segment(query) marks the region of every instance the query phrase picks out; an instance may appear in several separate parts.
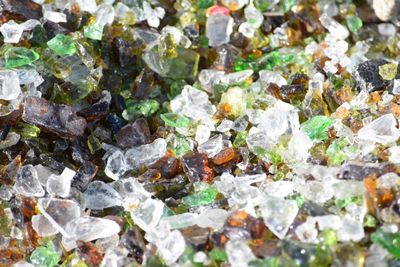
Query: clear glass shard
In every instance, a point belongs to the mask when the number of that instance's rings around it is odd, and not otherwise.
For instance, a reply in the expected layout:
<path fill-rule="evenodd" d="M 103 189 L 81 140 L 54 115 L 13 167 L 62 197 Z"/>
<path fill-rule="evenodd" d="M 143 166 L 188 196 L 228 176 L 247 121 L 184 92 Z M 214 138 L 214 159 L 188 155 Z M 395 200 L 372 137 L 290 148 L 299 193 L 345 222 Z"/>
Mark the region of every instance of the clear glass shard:
<path fill-rule="evenodd" d="M 70 221 L 66 226 L 65 230 L 68 234 L 67 236 L 63 236 L 63 244 L 66 245 L 66 249 L 70 250 L 76 247 L 76 241 L 79 240 L 86 242 L 89 242 L 95 240 L 112 236 L 119 233 L 121 229 L 119 225 L 114 221 L 108 219 L 93 217 L 81 217 Z"/>
<path fill-rule="evenodd" d="M 165 140 L 166 139 L 158 138 L 153 143 L 147 144 L 137 147 L 128 149 L 125 153 L 126 162 L 130 169 L 137 169 L 144 165 L 150 165 L 154 163 L 166 154 L 167 144 Z"/>
<path fill-rule="evenodd" d="M 17 98 L 21 93 L 19 78 L 16 72 L 11 70 L 0 70 L 0 99 L 7 100 L 12 100 Z"/>
<path fill-rule="evenodd" d="M 45 192 L 40 183 L 38 177 L 36 169 L 31 165 L 26 165 L 22 167 L 21 167 L 17 174 L 16 181 L 14 187 L 15 192 L 22 195 L 30 197 L 40 197 L 44 196 Z"/>
<path fill-rule="evenodd" d="M 296 217 L 299 210 L 296 201 L 292 200 L 288 200 L 271 197 L 265 196 L 263 200 L 260 204 L 260 209 L 265 223 L 269 230 L 275 234 L 279 239 L 283 239 L 288 231 L 291 225 Z"/>
<path fill-rule="evenodd" d="M 131 213 L 132 218 L 139 227 L 145 231 L 148 232 L 158 224 L 163 214 L 164 207 L 164 203 L 159 200 L 148 198 L 137 207 L 132 210 Z"/>
<path fill-rule="evenodd" d="M 119 179 L 124 173 L 127 169 L 126 163 L 125 162 L 125 158 L 123 153 L 121 150 L 117 150 L 107 158 L 107 161 L 106 166 L 104 171 L 106 175 L 114 180 L 119 180 Z"/>
<path fill-rule="evenodd" d="M 218 13 L 207 18 L 206 27 L 206 36 L 208 37 L 210 46 L 215 47 L 222 45 L 229 42 L 230 38 L 231 32 L 232 34 L 234 21 L 233 18 L 228 15 Z"/>
<path fill-rule="evenodd" d="M 255 257 L 250 248 L 243 240 L 229 240 L 226 245 L 226 252 L 228 259 L 229 262 L 232 267 L 240 267 L 249 266 L 248 264 L 251 260 L 255 259 Z"/>
<path fill-rule="evenodd" d="M 176 230 L 170 232 L 167 237 L 157 242 L 158 252 L 159 255 L 165 260 L 166 264 L 172 265 L 180 256 L 181 256 L 185 250 L 186 244 L 185 245 L 185 240 L 182 235 L 180 231 Z"/>
<path fill-rule="evenodd" d="M 63 197 L 64 198 L 69 196 L 71 186 L 71 182 L 76 173 L 76 172 L 66 167 L 60 175 L 51 174 L 48 178 L 46 183 L 46 187 L 47 191 L 50 195 Z"/>
<path fill-rule="evenodd" d="M 69 236 L 68 232 L 66 231 L 66 227 L 69 222 L 81 216 L 81 210 L 79 206 L 76 202 L 69 200 L 64 199 L 48 198 L 41 198 L 38 202 L 38 207 L 43 216 L 52 223 L 53 227 L 60 231 L 63 236 Z"/>
<path fill-rule="evenodd" d="M 51 236 L 57 234 L 59 231 L 53 225 L 45 216 L 41 215 L 34 215 L 32 218 L 32 225 L 33 229 L 37 232 L 39 236 L 44 237 Z"/>
<path fill-rule="evenodd" d="M 398 123 L 395 117 L 391 114 L 386 114 L 376 119 L 370 123 L 366 125 L 358 131 L 358 138 L 362 140 L 379 143 L 386 145 L 395 142 L 400 137 L 400 132 L 397 126 Z"/>
<path fill-rule="evenodd" d="M 84 194 L 85 200 L 85 207 L 90 209 L 101 210 L 105 208 L 122 205 L 122 201 L 121 197 L 116 190 L 109 185 L 101 181 L 92 181 L 88 186 Z"/>
<path fill-rule="evenodd" d="M 17 23 L 13 20 L 11 20 L 6 23 L 3 23 L 0 27 L 0 31 L 2 34 L 4 38 L 4 42 L 7 43 L 18 43 L 20 40 L 21 39 L 24 28 L 24 27 Z"/>

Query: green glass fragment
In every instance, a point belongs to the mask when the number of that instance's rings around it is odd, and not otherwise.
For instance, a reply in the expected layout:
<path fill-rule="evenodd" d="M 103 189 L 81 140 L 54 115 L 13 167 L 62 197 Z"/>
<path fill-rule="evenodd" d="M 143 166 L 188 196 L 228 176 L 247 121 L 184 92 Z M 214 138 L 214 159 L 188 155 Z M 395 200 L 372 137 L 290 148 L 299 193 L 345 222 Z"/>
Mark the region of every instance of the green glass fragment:
<path fill-rule="evenodd" d="M 351 16 L 347 16 L 346 19 L 347 26 L 351 32 L 355 33 L 362 28 L 363 24 L 361 19 L 358 17 L 353 15 Z"/>
<path fill-rule="evenodd" d="M 268 153 L 266 149 L 259 147 L 255 147 L 253 150 L 253 152 L 256 156 L 260 158 L 265 158 L 263 159 L 267 158 L 267 153 Z"/>
<path fill-rule="evenodd" d="M 340 76 L 332 75 L 330 78 L 330 82 L 331 82 L 335 90 L 337 90 L 342 89 L 344 84 L 343 83 L 341 79 L 340 80 Z"/>
<path fill-rule="evenodd" d="M 217 84 L 213 85 L 213 90 L 217 100 L 218 97 L 220 99 L 222 95 L 222 93 L 224 93 L 228 88 L 228 86 L 221 84 Z"/>
<path fill-rule="evenodd" d="M 98 151 L 102 149 L 101 142 L 97 137 L 92 134 L 88 137 L 87 143 L 89 150 L 92 155 L 96 153 Z"/>
<path fill-rule="evenodd" d="M 165 113 L 160 115 L 160 118 L 164 121 L 166 125 L 171 126 L 177 128 L 184 128 L 188 127 L 190 123 L 190 119 L 180 114 L 176 113 Z"/>
<path fill-rule="evenodd" d="M 35 47 L 46 47 L 46 44 L 48 40 L 46 31 L 45 30 L 41 25 L 39 25 L 35 27 L 32 32 L 32 36 L 30 40 L 29 40 L 32 46 Z"/>
<path fill-rule="evenodd" d="M 84 36 L 90 39 L 95 40 L 102 40 L 103 34 L 103 26 L 96 24 L 92 24 L 94 25 L 88 25 L 84 27 Z"/>
<path fill-rule="evenodd" d="M 92 92 L 97 87 L 98 81 L 96 78 L 97 77 L 89 76 L 84 79 L 79 79 L 71 80 L 71 82 L 74 86 L 75 88 L 69 92 L 69 93 L 73 99 L 82 99 L 84 98 Z"/>
<path fill-rule="evenodd" d="M 268 151 L 265 149 L 260 147 L 256 147 L 253 149 L 253 153 L 258 157 L 266 161 L 270 162 L 275 165 L 277 165 L 282 162 L 282 159 L 280 155 L 273 151 Z"/>
<path fill-rule="evenodd" d="M 304 205 L 305 201 L 303 197 L 302 198 L 301 194 L 297 194 L 294 199 L 295 200 L 298 207 L 300 208 Z"/>
<path fill-rule="evenodd" d="M 246 139 L 248 135 L 249 134 L 245 131 L 241 132 L 237 133 L 237 134 L 234 140 L 233 145 L 236 148 L 238 148 L 246 144 Z"/>
<path fill-rule="evenodd" d="M 177 96 L 181 93 L 185 85 L 187 85 L 186 81 L 181 79 L 180 80 L 176 80 L 172 82 L 170 86 L 170 90 L 167 94 L 168 98 L 171 100 Z"/>
<path fill-rule="evenodd" d="M 30 260 L 32 264 L 36 267 L 51 267 L 56 266 L 60 258 L 56 251 L 54 250 L 54 246 L 52 242 L 53 241 L 49 241 L 46 247 L 40 246 L 42 247 L 37 247 L 32 253 L 30 257 Z"/>
<path fill-rule="evenodd" d="M 366 214 L 364 218 L 363 225 L 365 227 L 376 227 L 377 223 L 377 219 L 371 215 L 370 214 Z"/>
<path fill-rule="evenodd" d="M 283 54 L 282 53 L 281 58 L 282 63 L 286 64 L 284 65 L 292 63 L 296 58 L 296 56 L 292 54 Z"/>
<path fill-rule="evenodd" d="M 253 260 L 249 262 L 248 266 L 253 267 L 295 267 L 299 266 L 290 260 L 282 257 L 280 257 L 270 256 L 263 259 L 259 259 Z"/>
<path fill-rule="evenodd" d="M 73 103 L 73 101 L 70 95 L 62 89 L 59 85 L 55 85 L 53 90 L 52 90 L 50 99 L 56 103 L 59 104 L 65 104 L 69 105 Z"/>
<path fill-rule="evenodd" d="M 175 153 L 176 157 L 180 157 L 184 155 L 188 152 L 190 151 L 190 145 L 186 138 L 179 135 L 177 137 L 176 135 L 175 141 L 173 147 L 174 155 Z"/>
<path fill-rule="evenodd" d="M 155 98 L 161 95 L 161 87 L 157 85 L 156 85 L 152 91 L 150 92 L 149 97 L 151 98 Z"/>
<path fill-rule="evenodd" d="M 23 124 L 23 127 L 20 133 L 23 138 L 34 138 L 39 136 L 41 130 L 37 126 L 30 124 Z"/>
<path fill-rule="evenodd" d="M 272 164 L 277 165 L 281 163 L 282 161 L 282 159 L 280 155 L 273 151 L 268 151 L 267 154 L 266 154 L 269 160 Z"/>
<path fill-rule="evenodd" d="M 8 236 L 10 234 L 12 225 L 12 220 L 5 214 L 1 215 L 0 216 L 0 235 L 3 236 Z"/>
<path fill-rule="evenodd" d="M 34 62 L 40 58 L 39 54 L 34 51 L 35 50 L 25 48 L 23 47 L 12 47 L 8 49 L 7 49 L 5 53 L 4 52 L 5 67 L 8 68 L 17 68 L 23 66 L 28 65 Z"/>
<path fill-rule="evenodd" d="M 329 247 L 333 246 L 337 244 L 337 236 L 335 231 L 331 229 L 326 229 L 328 230 L 324 230 L 320 233 L 319 238 L 320 242 L 325 245 Z"/>
<path fill-rule="evenodd" d="M 311 261 L 309 265 L 311 267 L 330 267 L 332 263 L 333 258 L 332 257 L 331 251 L 327 246 L 323 245 L 317 245 L 315 252 L 315 255 Z"/>
<path fill-rule="evenodd" d="M 194 262 L 194 256 L 196 252 L 192 247 L 186 247 L 184 252 L 179 258 L 179 266 L 187 266 L 200 267 L 204 266 L 203 264 Z"/>
<path fill-rule="evenodd" d="M 213 5 L 214 4 L 214 0 L 199 0 L 198 3 L 198 7 L 201 9 L 205 9 Z"/>
<path fill-rule="evenodd" d="M 257 65 L 254 61 L 250 60 L 242 59 L 238 59 L 240 60 L 236 60 L 234 64 L 234 71 L 241 71 L 249 69 L 257 70 Z"/>
<path fill-rule="evenodd" d="M 249 18 L 247 22 L 250 24 L 254 24 L 253 25 L 257 23 L 257 20 L 252 18 L 250 18 L 250 20 Z"/>
<path fill-rule="evenodd" d="M 390 63 L 386 64 L 379 66 L 379 73 L 381 77 L 385 80 L 392 80 L 396 77 L 397 73 L 397 68 L 398 68 L 396 63 Z"/>
<path fill-rule="evenodd" d="M 361 205 L 363 205 L 364 201 L 364 196 L 362 195 L 356 195 L 358 196 L 353 196 L 352 199 L 352 203 L 353 203 L 360 206 Z"/>
<path fill-rule="evenodd" d="M 304 39 L 304 43 L 307 45 L 315 41 L 314 38 L 310 37 L 308 37 Z"/>
<path fill-rule="evenodd" d="M 286 174 L 284 172 L 280 171 L 279 171 L 275 173 L 273 179 L 275 181 L 283 180 L 286 176 Z"/>
<path fill-rule="evenodd" d="M 203 48 L 208 48 L 209 44 L 209 40 L 206 36 L 202 35 L 199 38 L 199 45 Z"/>
<path fill-rule="evenodd" d="M 270 8 L 271 4 L 271 0 L 255 0 L 254 3 L 255 7 L 260 11 L 263 12 L 267 11 Z"/>
<path fill-rule="evenodd" d="M 385 232 L 381 229 L 379 229 L 371 235 L 371 239 L 374 243 L 379 245 L 386 249 L 390 254 L 398 259 L 400 259 L 400 233 L 391 233 Z"/>
<path fill-rule="evenodd" d="M 56 53 L 57 55 L 62 56 L 70 56 L 76 53 L 77 49 L 75 43 L 75 41 L 69 36 L 61 34 L 57 34 L 54 38 L 47 42 L 48 47 Z"/>
<path fill-rule="evenodd" d="M 324 116 L 320 115 L 317 115 L 308 120 L 301 125 L 301 129 L 308 135 L 310 139 L 319 141 L 323 141 L 327 139 L 328 135 L 327 131 L 332 124 L 333 120 Z"/>
<path fill-rule="evenodd" d="M 327 156 L 330 157 L 328 161 L 330 165 L 338 165 L 340 164 L 347 159 L 347 155 L 344 149 L 349 143 L 348 143 L 346 139 L 343 138 L 333 141 L 326 151 Z"/>
<path fill-rule="evenodd" d="M 278 51 L 273 51 L 260 58 L 259 63 L 261 69 L 273 70 L 275 67 L 280 66 L 284 66 L 291 63 L 296 59 L 298 58 L 298 54 L 297 56 L 293 54 L 283 54 Z M 296 62 L 299 63 L 301 62 Z"/>
<path fill-rule="evenodd" d="M 212 203 L 215 199 L 218 193 L 218 190 L 214 187 L 210 186 L 208 188 L 198 192 L 196 192 L 191 195 L 182 198 L 183 203 L 191 207 L 206 205 Z"/>
<path fill-rule="evenodd" d="M 280 3 L 280 10 L 282 13 L 286 13 L 287 12 L 296 4 L 297 0 L 281 0 Z"/>
<path fill-rule="evenodd" d="M 263 259 L 259 259 L 253 260 L 249 262 L 248 266 L 253 267 L 279 267 L 280 265 L 280 263 L 279 258 L 278 258 L 272 257 L 274 258 Z"/>
<path fill-rule="evenodd" d="M 269 70 L 273 70 L 273 68 L 281 64 L 282 62 L 281 58 L 281 54 L 277 51 L 272 51 L 274 52 L 271 52 L 265 56 L 260 60 L 260 63 L 262 63 L 263 68 Z"/>
<path fill-rule="evenodd" d="M 362 205 L 363 201 L 363 197 L 361 196 L 354 196 L 352 197 L 348 197 L 341 199 L 336 199 L 335 201 L 335 205 L 339 208 L 344 208 L 351 203 L 357 204 L 358 205 Z"/>
<path fill-rule="evenodd" d="M 352 203 L 352 198 L 350 197 L 346 197 L 348 198 L 339 199 L 335 199 L 335 205 L 339 208 L 344 208 L 351 203 Z"/>
<path fill-rule="evenodd" d="M 208 254 L 211 259 L 217 261 L 226 261 L 228 260 L 226 252 L 224 250 L 217 247 L 214 247 Z"/>
<path fill-rule="evenodd" d="M 144 116 L 147 117 L 153 114 L 158 111 L 160 107 L 159 103 L 155 100 L 151 99 L 147 100 L 127 100 L 126 103 L 126 108 L 123 112 L 122 114 L 123 118 L 127 120 L 131 120 L 136 118 L 140 116 Z"/>
<path fill-rule="evenodd" d="M 171 34 L 167 34 L 165 35 L 160 37 L 159 48 L 159 52 L 163 60 L 164 59 L 172 59 L 177 57 L 178 55 L 177 49 L 177 45 L 174 40 L 174 36 Z"/>
<path fill-rule="evenodd" d="M 167 267 L 168 265 L 164 263 L 163 259 L 156 255 L 150 255 L 146 262 L 143 266 L 146 267 Z"/>

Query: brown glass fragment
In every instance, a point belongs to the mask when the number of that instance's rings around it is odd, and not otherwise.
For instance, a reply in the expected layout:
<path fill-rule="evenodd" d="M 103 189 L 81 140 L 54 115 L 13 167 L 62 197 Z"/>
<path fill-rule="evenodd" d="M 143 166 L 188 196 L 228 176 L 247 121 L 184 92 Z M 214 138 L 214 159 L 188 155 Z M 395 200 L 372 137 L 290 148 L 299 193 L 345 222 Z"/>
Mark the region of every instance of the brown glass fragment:
<path fill-rule="evenodd" d="M 0 14 L 0 21 L 11 19 L 15 19 L 24 21 L 30 19 L 35 19 L 39 20 L 42 16 L 42 6 L 30 0 L 0 0 L 0 7 L 2 8 L 2 12 Z"/>
<path fill-rule="evenodd" d="M 97 247 L 95 247 L 92 243 L 88 242 L 77 241 L 77 245 L 78 245 L 77 251 L 78 253 L 84 260 L 89 266 L 99 266 L 101 263 L 103 259 L 103 255 L 102 254 Z"/>
<path fill-rule="evenodd" d="M 39 241 L 40 237 L 38 233 L 34 230 L 32 226 L 32 222 L 26 222 L 25 226 L 26 232 L 26 236 L 27 240 L 26 240 L 32 248 L 36 248 L 39 244 Z"/>
<path fill-rule="evenodd" d="M 184 171 L 186 175 L 191 182 L 201 181 L 210 182 L 214 179 L 214 174 L 213 170 L 207 165 L 209 164 L 207 155 L 206 154 L 198 153 L 189 153 L 183 157 L 183 163 Z"/>
<path fill-rule="evenodd" d="M 145 246 L 144 240 L 141 233 L 135 228 L 132 228 L 126 232 L 121 238 L 121 242 L 125 248 L 129 251 L 129 254 L 135 258 L 138 263 L 142 263 L 143 259 L 143 254 L 146 249 L 146 244 Z"/>
<path fill-rule="evenodd" d="M 275 240 L 269 240 L 271 241 L 264 242 L 261 244 L 254 244 L 250 245 L 251 248 L 255 256 L 260 257 L 265 257 L 278 256 L 280 252 L 279 241 Z"/>
<path fill-rule="evenodd" d="M 101 100 L 86 108 L 77 112 L 78 115 L 83 117 L 87 120 L 90 121 L 103 118 L 106 117 L 109 112 L 109 107 L 110 103 L 107 101 L 103 99 L 101 99 Z"/>
<path fill-rule="evenodd" d="M 5 114 L 7 115 L 0 116 L 0 128 L 3 128 L 9 125 L 13 125 L 19 119 L 21 115 L 21 110 L 15 110 Z"/>
<path fill-rule="evenodd" d="M 153 88 L 154 80 L 154 73 L 149 70 L 146 68 L 136 77 L 133 90 L 133 94 L 135 98 L 140 99 L 148 99 L 151 92 Z"/>
<path fill-rule="evenodd" d="M 99 167 L 89 161 L 85 161 L 81 167 L 79 168 L 72 181 L 71 186 L 75 187 L 81 191 L 84 191 L 87 187 L 90 182 L 95 176 Z"/>
<path fill-rule="evenodd" d="M 384 174 L 391 172 L 395 172 L 396 170 L 395 166 L 391 164 L 371 163 L 360 163 L 348 163 L 342 166 L 338 175 L 338 179 L 350 180 L 354 180 L 361 181 L 368 177 L 372 175 L 378 178 Z"/>
<path fill-rule="evenodd" d="M 238 152 L 237 151 L 235 148 L 231 147 L 223 150 L 214 157 L 213 162 L 213 163 L 217 165 L 221 165 L 227 163 L 231 161 L 236 157 Z"/>
<path fill-rule="evenodd" d="M 70 106 L 49 102 L 43 98 L 35 97 L 29 97 L 25 99 L 23 115 L 22 117 L 25 122 L 34 124 L 49 132 L 57 134 L 61 137 L 72 138 L 83 135 L 86 125 L 86 121 L 81 117 L 77 116 Z"/>
<path fill-rule="evenodd" d="M 20 210 L 22 215 L 24 216 L 24 220 L 26 221 L 30 221 L 32 217 L 32 216 L 36 214 L 36 204 L 33 198 L 25 197 L 23 197 L 21 201 Z"/>
<path fill-rule="evenodd" d="M 146 144 L 151 142 L 151 135 L 149 126 L 146 119 L 140 118 L 131 123 L 126 125 L 115 135 L 118 145 L 124 148 L 128 148 L 135 147 Z"/>
<path fill-rule="evenodd" d="M 11 266 L 17 262 L 23 260 L 25 256 L 24 253 L 23 249 L 19 247 L 8 247 L 10 248 L 2 249 L 0 251 L 0 266 Z"/>
<path fill-rule="evenodd" d="M 159 160 L 154 164 L 150 167 L 159 170 L 162 178 L 170 179 L 174 177 L 179 174 L 180 170 L 180 165 L 179 160 L 172 156 L 168 155 L 166 155 Z"/>
<path fill-rule="evenodd" d="M 209 239 L 210 230 L 207 228 L 203 228 L 196 225 L 190 227 L 188 227 L 182 230 L 182 234 L 189 243 L 197 249 L 202 249 L 203 251 Z"/>
<path fill-rule="evenodd" d="M 262 220 L 254 217 L 243 211 L 238 211 L 231 214 L 227 220 L 225 226 L 225 231 L 228 236 L 234 234 L 232 231 L 234 230 L 233 228 L 239 228 L 245 231 L 237 231 L 237 229 L 235 234 L 239 234 L 243 234 L 252 239 L 261 239 L 266 231 L 266 228 Z"/>
<path fill-rule="evenodd" d="M 14 160 L 7 165 L 0 168 L 0 184 L 13 185 L 15 181 L 15 178 L 19 169 L 21 165 L 21 157 L 19 154 L 18 156 L 14 158 Z"/>

